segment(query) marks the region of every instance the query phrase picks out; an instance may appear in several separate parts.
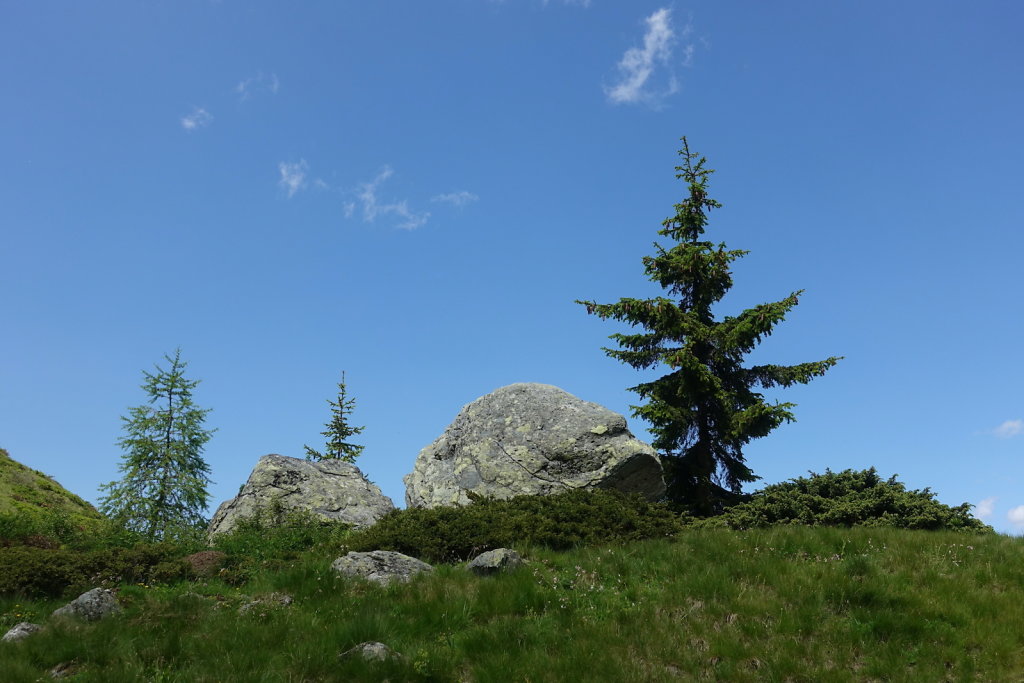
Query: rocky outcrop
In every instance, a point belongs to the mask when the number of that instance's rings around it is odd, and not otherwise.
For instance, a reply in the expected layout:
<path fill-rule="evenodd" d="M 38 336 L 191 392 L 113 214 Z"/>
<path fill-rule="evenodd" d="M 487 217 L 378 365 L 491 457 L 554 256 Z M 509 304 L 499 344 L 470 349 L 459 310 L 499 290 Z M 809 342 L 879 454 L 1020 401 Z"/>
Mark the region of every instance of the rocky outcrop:
<path fill-rule="evenodd" d="M 357 577 L 382 584 L 387 584 L 394 581 L 407 582 L 414 576 L 421 573 L 434 571 L 432 566 L 415 558 L 393 551 L 376 550 L 368 552 L 350 552 L 332 562 L 332 569 L 341 574 Z"/>
<path fill-rule="evenodd" d="M 121 612 L 122 610 L 113 592 L 109 589 L 95 588 L 85 593 L 66 605 L 52 612 L 52 617 L 71 617 L 86 621 L 96 621 L 105 617 Z"/>
<path fill-rule="evenodd" d="M 519 553 L 514 550 L 506 548 L 500 548 L 482 553 L 468 563 L 467 568 L 476 575 L 484 576 L 511 571 L 526 564 L 524 560 Z"/>
<path fill-rule="evenodd" d="M 255 515 L 258 510 L 269 510 L 278 504 L 283 513 L 304 512 L 322 520 L 343 522 L 358 527 L 369 526 L 386 513 L 395 508 L 391 499 L 383 495 L 378 487 L 367 480 L 355 465 L 335 459 L 314 462 L 273 454 L 260 458 L 238 496 L 221 504 L 214 515 L 208 529 L 208 537 L 233 530 L 240 520 Z"/>
<path fill-rule="evenodd" d="M 623 416 L 596 404 L 584 401 L 556 387 L 542 384 L 524 383 L 505 386 L 465 406 L 440 437 L 420 452 L 412 473 L 405 477 L 407 506 L 432 507 L 469 503 L 471 493 L 505 499 L 518 495 L 547 495 L 570 489 L 610 488 L 639 493 L 652 500 L 660 497 L 666 491 L 661 465 L 653 448 L 630 434 Z"/>

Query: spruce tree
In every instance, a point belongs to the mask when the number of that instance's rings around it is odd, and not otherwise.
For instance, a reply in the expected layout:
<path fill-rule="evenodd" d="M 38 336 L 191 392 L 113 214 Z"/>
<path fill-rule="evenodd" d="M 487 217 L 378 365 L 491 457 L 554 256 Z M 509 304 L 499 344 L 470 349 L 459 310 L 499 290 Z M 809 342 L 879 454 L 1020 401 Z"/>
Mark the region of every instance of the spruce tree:
<path fill-rule="evenodd" d="M 348 398 L 344 371 L 338 386 L 339 393 L 337 401 L 327 401 L 331 408 L 331 420 L 325 424 L 326 430 L 320 433 L 327 438 L 324 454 L 306 445 L 306 460 L 338 459 L 346 462 L 353 463 L 363 450 L 365 446 L 353 444 L 347 440 L 353 436 L 361 433 L 365 427 L 353 427 L 348 424 L 348 419 L 355 407 L 355 398 Z"/>
<path fill-rule="evenodd" d="M 725 495 L 739 493 L 743 483 L 758 479 L 744 461 L 742 448 L 754 438 L 763 437 L 784 422 L 793 422 L 792 403 L 770 402 L 756 389 L 807 383 L 837 363 L 841 357 L 789 366 L 773 365 L 743 366 L 743 359 L 797 305 L 802 289 L 779 301 L 759 305 L 718 321 L 711 311 L 733 285 L 730 264 L 747 253 L 702 239 L 710 211 L 722 205 L 707 195 L 708 176 L 714 171 L 705 167 L 706 159 L 690 151 L 685 136 L 675 176 L 688 184 L 689 196 L 675 206 L 675 214 L 665 220 L 658 234 L 674 242 L 668 249 L 655 242 L 655 255 L 644 257 L 645 274 L 672 296 L 647 299 L 623 298 L 611 305 L 579 300 L 589 313 L 643 327 L 644 333 L 610 335 L 620 348 L 603 350 L 610 356 L 641 370 L 667 365 L 669 374 L 631 388 L 647 403 L 633 407 L 633 414 L 648 421 L 665 468 L 668 499 L 701 515 L 710 515 Z"/>
<path fill-rule="evenodd" d="M 101 498 L 100 511 L 124 525 L 127 529 L 140 533 L 150 540 L 163 539 L 184 532 L 193 531 L 205 523 L 202 514 L 207 505 L 210 467 L 200 455 L 214 431 L 201 428 L 209 410 L 196 407 L 192 400 L 192 391 L 201 381 L 185 379 L 184 372 L 187 363 L 181 360 L 179 348 L 174 357 L 164 356 L 171 366 L 165 370 L 156 365 L 156 374 L 143 371 L 145 380 L 141 387 L 149 396 L 147 403 L 129 409 L 129 416 L 122 416 L 125 434 L 117 443 L 125 452 L 119 470 L 124 474 L 120 480 L 99 486 L 108 493 Z"/>

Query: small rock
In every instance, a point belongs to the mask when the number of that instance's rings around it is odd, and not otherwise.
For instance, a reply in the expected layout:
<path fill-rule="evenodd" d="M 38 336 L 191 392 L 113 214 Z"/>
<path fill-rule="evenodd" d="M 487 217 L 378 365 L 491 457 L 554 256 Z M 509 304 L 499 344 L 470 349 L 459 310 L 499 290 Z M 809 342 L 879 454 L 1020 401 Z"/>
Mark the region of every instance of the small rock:
<path fill-rule="evenodd" d="M 227 557 L 226 553 L 218 551 L 209 550 L 195 553 L 184 558 L 197 576 L 205 578 L 211 577 L 215 575 L 225 563 Z"/>
<path fill-rule="evenodd" d="M 82 667 L 74 660 L 63 662 L 58 664 L 48 671 L 50 677 L 55 679 L 69 677 L 79 673 Z"/>
<path fill-rule="evenodd" d="M 37 632 L 42 630 L 42 626 L 28 622 L 20 622 L 13 627 L 0 639 L 4 642 L 12 642 L 24 639 Z"/>
<path fill-rule="evenodd" d="M 342 574 L 358 577 L 386 585 L 392 581 L 407 582 L 416 574 L 434 571 L 432 566 L 415 558 L 397 552 L 376 550 L 368 552 L 350 552 L 344 556 L 337 558 L 332 564 L 332 569 Z"/>
<path fill-rule="evenodd" d="M 240 614 L 245 614 L 255 609 L 259 608 L 270 609 L 286 607 L 292 604 L 293 600 L 292 596 L 282 593 L 274 592 L 272 593 L 258 597 L 247 603 L 240 606 L 238 612 Z"/>
<path fill-rule="evenodd" d="M 339 658 L 359 656 L 368 661 L 385 661 L 394 659 L 403 660 L 404 656 L 396 652 L 383 643 L 375 641 L 368 641 L 359 644 L 348 650 L 339 654 Z"/>
<path fill-rule="evenodd" d="M 83 594 L 68 604 L 52 612 L 52 617 L 72 617 L 88 621 L 95 621 L 120 612 L 121 608 L 113 592 L 109 589 L 95 588 Z"/>
<path fill-rule="evenodd" d="M 513 570 L 526 563 L 516 551 L 506 548 L 500 548 L 482 553 L 469 562 L 468 569 L 478 575 L 489 575 Z"/>

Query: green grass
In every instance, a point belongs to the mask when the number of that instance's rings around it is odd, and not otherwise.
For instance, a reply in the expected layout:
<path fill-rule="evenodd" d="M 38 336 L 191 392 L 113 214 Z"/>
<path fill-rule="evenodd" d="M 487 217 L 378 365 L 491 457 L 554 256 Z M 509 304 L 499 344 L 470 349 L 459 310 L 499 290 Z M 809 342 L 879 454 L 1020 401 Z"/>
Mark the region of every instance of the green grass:
<path fill-rule="evenodd" d="M 1024 677 L 1024 542 L 1007 536 L 872 528 L 784 527 L 757 530 L 693 529 L 674 537 L 561 551 L 519 547 L 532 563 L 509 575 L 479 578 L 452 564 L 407 585 L 383 587 L 334 576 L 325 550 L 295 553 L 236 588 L 215 580 L 166 586 L 122 586 L 119 592 L 125 614 L 93 625 L 57 624 L 21 643 L 0 645 L 0 671 L 5 682 L 34 681 L 59 662 L 76 661 L 75 681 L 648 681 L 670 680 L 773 681 L 1012 681 Z M 63 601 L 36 601 L 0 597 L 0 629 L 26 619 L 49 623 L 46 616 Z M 337 654 L 365 640 L 380 640 L 405 655 L 406 661 L 381 664 L 337 660 Z M 283 591 L 295 597 L 293 606 L 237 613 L 244 596 Z"/>

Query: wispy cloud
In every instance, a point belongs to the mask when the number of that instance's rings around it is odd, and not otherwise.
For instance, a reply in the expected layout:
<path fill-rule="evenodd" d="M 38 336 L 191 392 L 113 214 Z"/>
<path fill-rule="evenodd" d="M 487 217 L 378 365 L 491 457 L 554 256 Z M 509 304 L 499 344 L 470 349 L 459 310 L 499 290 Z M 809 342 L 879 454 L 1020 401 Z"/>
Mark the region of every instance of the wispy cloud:
<path fill-rule="evenodd" d="M 997 437 L 1005 439 L 1011 438 L 1024 432 L 1024 420 L 1018 419 L 1014 419 L 1005 421 L 1000 425 L 990 432 Z"/>
<path fill-rule="evenodd" d="M 994 511 L 994 505 L 997 498 L 995 497 L 988 497 L 976 504 L 974 514 L 978 519 L 984 519 L 990 517 Z"/>
<path fill-rule="evenodd" d="M 1017 526 L 1024 526 L 1024 504 L 1010 509 L 1007 514 L 1007 520 L 1011 523 Z"/>
<path fill-rule="evenodd" d="M 618 104 L 646 103 L 656 107 L 663 98 L 678 92 L 679 86 L 672 69 L 672 56 L 676 41 L 676 34 L 672 24 L 671 8 L 660 8 L 645 19 L 647 28 L 642 47 L 629 48 L 618 63 L 618 82 L 603 89 L 611 102 Z M 688 43 L 683 49 L 683 58 L 679 63 L 683 66 L 691 66 L 695 47 Z M 652 80 L 659 66 L 664 67 L 668 72 L 662 85 L 654 86 Z M 688 23 L 682 30 L 684 38 L 693 30 Z"/>
<path fill-rule="evenodd" d="M 280 162 L 278 167 L 280 173 L 279 186 L 285 190 L 289 199 L 306 186 L 306 174 L 308 170 L 308 164 L 303 158 L 298 162 Z"/>
<path fill-rule="evenodd" d="M 239 96 L 242 101 L 257 93 L 264 93 L 277 94 L 280 86 L 280 82 L 276 74 L 272 73 L 266 76 L 261 72 L 258 72 L 255 76 L 242 80 L 235 86 L 234 90 Z"/>
<path fill-rule="evenodd" d="M 442 194 L 437 195 L 431 198 L 431 202 L 443 202 L 451 204 L 457 208 L 461 208 L 470 203 L 480 199 L 476 194 L 466 191 L 459 191 L 450 193 Z"/>
<path fill-rule="evenodd" d="M 397 227 L 408 230 L 419 228 L 427 222 L 430 216 L 430 212 L 415 212 L 409 209 L 407 201 L 403 200 L 386 203 L 381 202 L 378 195 L 380 186 L 393 175 L 393 171 L 389 166 L 385 166 L 381 172 L 371 181 L 359 184 L 356 193 L 356 198 L 361 210 L 364 222 L 374 222 L 378 216 L 393 215 L 400 219 Z M 345 217 L 350 217 L 355 213 L 356 203 L 349 202 L 345 207 Z"/>
<path fill-rule="evenodd" d="M 180 121 L 181 126 L 187 131 L 193 131 L 199 128 L 208 126 L 213 120 L 213 116 L 203 108 L 196 106 L 191 113 L 181 118 Z"/>

